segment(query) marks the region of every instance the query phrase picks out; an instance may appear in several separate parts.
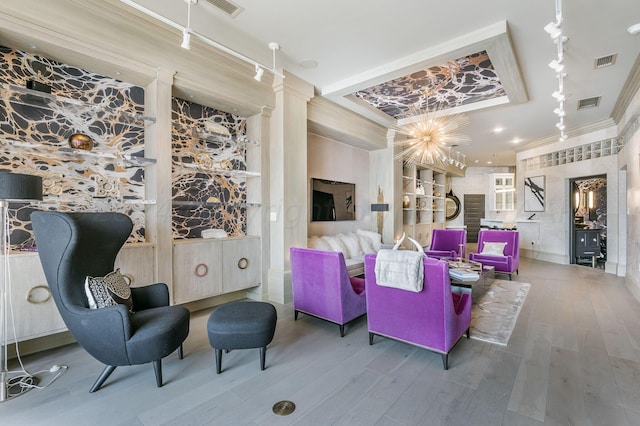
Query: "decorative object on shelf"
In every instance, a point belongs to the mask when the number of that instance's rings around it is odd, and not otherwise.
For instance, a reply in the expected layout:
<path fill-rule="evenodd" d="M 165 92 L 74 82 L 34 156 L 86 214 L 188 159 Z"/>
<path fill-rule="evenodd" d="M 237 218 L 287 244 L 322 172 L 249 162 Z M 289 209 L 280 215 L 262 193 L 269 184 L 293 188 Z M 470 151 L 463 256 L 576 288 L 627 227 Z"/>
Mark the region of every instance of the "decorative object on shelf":
<path fill-rule="evenodd" d="M 205 120 L 204 123 L 204 127 L 207 132 L 213 133 L 226 136 L 231 136 L 230 131 L 224 126 L 220 124 L 213 122 L 209 120 Z"/>
<path fill-rule="evenodd" d="M 411 201 L 408 195 L 405 195 L 403 198 L 403 208 L 410 208 L 411 202 Z"/>
<path fill-rule="evenodd" d="M 469 136 L 458 132 L 458 129 L 469 123 L 468 118 L 462 114 L 448 115 L 442 110 L 437 107 L 433 110 L 412 108 L 408 117 L 397 121 L 399 126 L 393 129 L 398 133 L 407 138 L 398 140 L 394 144 L 400 148 L 394 158 L 402 159 L 405 164 L 428 165 L 437 165 L 441 166 L 452 165 L 461 169 L 465 168 L 466 164 L 453 157 L 451 151 L 451 147 L 470 142 Z"/>
<path fill-rule="evenodd" d="M 419 205 L 420 209 L 425 209 L 427 204 L 428 203 L 424 200 L 422 200 Z"/>
<path fill-rule="evenodd" d="M 26 87 L 29 89 L 51 94 L 51 86 L 47 85 L 44 81 L 44 79 L 52 75 L 52 70 L 48 68 L 47 64 L 37 60 L 31 56 L 30 60 L 25 61 L 26 68 L 29 69 L 30 67 L 35 77 L 29 79 L 26 83 Z"/>
<path fill-rule="evenodd" d="M 207 229 L 201 231 L 201 236 L 206 239 L 211 238 L 219 239 L 222 238 L 227 238 L 228 236 L 226 232 L 224 230 L 220 229 Z"/>
<path fill-rule="evenodd" d="M 416 188 L 415 191 L 416 195 L 425 195 L 425 189 L 421 182 L 419 183 Z"/>
<path fill-rule="evenodd" d="M 53 172 L 45 172 L 41 174 L 42 179 L 43 195 L 60 195 L 62 192 L 62 179 L 63 177 L 61 173 Z"/>
<path fill-rule="evenodd" d="M 214 161 L 208 153 L 200 152 L 199 152 L 194 155 L 194 160 L 197 165 L 204 167 L 211 167 L 214 165 Z"/>
<path fill-rule="evenodd" d="M 565 130 L 564 118 L 566 114 L 564 107 L 565 97 L 563 80 L 567 75 L 564 69 L 563 56 L 564 44 L 568 41 L 567 37 L 562 34 L 562 24 L 563 20 L 561 0 L 555 0 L 555 8 L 556 20 L 549 23 L 543 28 L 547 32 L 557 47 L 557 59 L 552 60 L 548 65 L 556 74 L 558 81 L 558 90 L 553 92 L 552 96 L 558 103 L 558 107 L 552 111 L 558 116 L 558 122 L 556 126 L 560 132 L 560 141 L 566 140 L 567 136 Z"/>
<path fill-rule="evenodd" d="M 524 179 L 525 190 L 524 205 L 524 211 L 529 212 L 545 211 L 545 176 L 536 176 L 534 177 L 529 177 Z"/>
<path fill-rule="evenodd" d="M 461 205 L 460 201 L 457 196 L 456 197 L 451 189 L 447 194 L 445 200 L 445 208 L 446 220 L 449 221 L 454 220 L 460 213 L 461 209 Z"/>
<path fill-rule="evenodd" d="M 85 134 L 79 133 L 73 133 L 68 139 L 69 146 L 74 149 L 89 150 L 93 149 L 94 143 L 93 139 L 89 136 Z"/>
<path fill-rule="evenodd" d="M 120 196 L 119 187 L 119 182 L 118 178 L 112 177 L 105 177 L 97 174 L 92 176 L 93 181 L 94 179 L 95 184 L 95 188 L 94 197 L 99 198 L 105 198 L 107 197 L 116 198 Z"/>
<path fill-rule="evenodd" d="M 233 168 L 233 164 L 231 160 L 225 159 L 226 160 L 221 160 L 219 163 L 219 168 L 223 170 L 232 170 Z"/>
<path fill-rule="evenodd" d="M 9 379 L 8 371 L 7 347 L 9 339 L 7 332 L 10 328 L 8 323 L 9 293 L 11 287 L 9 266 L 10 236 L 10 227 L 8 211 L 9 201 L 19 201 L 42 200 L 42 178 L 38 176 L 5 172 L 0 172 L 0 215 L 2 216 L 1 247 L 3 263 L 5 268 L 0 289 L 0 331 L 2 347 L 0 349 L 0 402 L 21 394 L 33 387 L 27 385 L 23 387 L 22 384 L 37 385 L 37 379 L 24 371 L 25 375 L 20 378 L 16 377 Z"/>

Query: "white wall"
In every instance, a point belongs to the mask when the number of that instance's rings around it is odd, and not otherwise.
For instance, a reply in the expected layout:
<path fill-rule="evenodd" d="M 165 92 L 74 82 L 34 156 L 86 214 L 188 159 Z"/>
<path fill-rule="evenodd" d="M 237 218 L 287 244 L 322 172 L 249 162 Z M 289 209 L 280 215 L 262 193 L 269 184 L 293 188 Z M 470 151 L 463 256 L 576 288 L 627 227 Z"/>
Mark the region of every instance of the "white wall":
<path fill-rule="evenodd" d="M 605 268 L 608 273 L 617 273 L 618 268 L 619 224 L 618 177 L 618 159 L 616 155 L 548 167 L 524 169 L 523 160 L 570 147 L 617 137 L 617 126 L 610 127 L 572 138 L 562 143 L 553 144 L 517 153 L 517 168 L 516 191 L 519 200 L 523 200 L 524 188 L 524 178 L 545 175 L 545 211 L 537 213 L 535 219 L 539 220 L 539 242 L 534 254 L 538 259 L 565 264 L 570 263 L 570 237 L 572 212 L 570 206 L 570 196 L 569 179 L 602 174 L 607 175 L 607 262 Z M 522 218 L 530 215 L 524 211 L 523 202 L 517 202 L 517 217 Z"/>
<path fill-rule="evenodd" d="M 309 212 L 313 211 L 310 205 L 310 178 L 319 178 L 356 184 L 356 221 L 312 222 L 307 217 L 308 227 L 308 236 L 330 235 L 354 231 L 359 228 L 370 229 L 371 216 L 370 205 L 372 201 L 370 197 L 369 164 L 369 152 L 331 139 L 313 134 L 308 134 L 307 157 L 307 176 Z"/>
<path fill-rule="evenodd" d="M 628 287 L 636 298 L 640 300 L 640 128 L 635 133 L 626 144 L 624 148 L 618 156 L 620 169 L 626 168 L 626 223 L 624 223 L 623 232 L 626 228 L 626 271 L 625 280 Z M 638 90 L 620 125 L 621 131 L 631 120 L 636 119 L 636 127 L 640 127 L 637 116 L 640 112 L 640 90 Z"/>

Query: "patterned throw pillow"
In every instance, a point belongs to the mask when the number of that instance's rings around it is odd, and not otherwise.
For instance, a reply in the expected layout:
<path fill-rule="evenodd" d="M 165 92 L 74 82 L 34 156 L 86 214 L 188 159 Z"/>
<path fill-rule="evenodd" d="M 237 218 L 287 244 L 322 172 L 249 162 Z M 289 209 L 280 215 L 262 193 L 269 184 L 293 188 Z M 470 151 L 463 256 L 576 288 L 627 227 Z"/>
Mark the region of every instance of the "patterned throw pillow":
<path fill-rule="evenodd" d="M 130 286 L 125 277 L 120 273 L 120 269 L 117 269 L 103 277 L 95 277 L 87 276 L 85 282 L 85 292 L 91 309 L 98 309 L 119 304 L 123 304 L 128 307 L 129 312 L 133 313 L 133 304 Z"/>

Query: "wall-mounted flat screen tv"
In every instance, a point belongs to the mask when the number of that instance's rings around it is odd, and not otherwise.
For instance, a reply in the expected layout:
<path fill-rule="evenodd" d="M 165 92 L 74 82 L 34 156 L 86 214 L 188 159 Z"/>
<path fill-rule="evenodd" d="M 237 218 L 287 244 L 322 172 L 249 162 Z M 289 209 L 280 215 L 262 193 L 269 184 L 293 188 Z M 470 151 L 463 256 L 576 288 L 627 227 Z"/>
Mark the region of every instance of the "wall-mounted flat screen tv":
<path fill-rule="evenodd" d="M 355 220 L 355 184 L 315 178 L 311 178 L 312 198 L 312 221 L 340 221 Z"/>

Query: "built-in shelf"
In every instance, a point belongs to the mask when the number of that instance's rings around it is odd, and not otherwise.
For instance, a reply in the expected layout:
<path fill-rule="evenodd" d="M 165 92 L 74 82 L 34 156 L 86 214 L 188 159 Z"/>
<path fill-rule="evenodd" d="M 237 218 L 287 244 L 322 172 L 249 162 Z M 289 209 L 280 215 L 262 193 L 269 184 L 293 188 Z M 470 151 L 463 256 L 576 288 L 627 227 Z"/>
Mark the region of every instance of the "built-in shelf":
<path fill-rule="evenodd" d="M 210 202 L 188 201 L 176 201 L 174 200 L 172 204 L 175 207 L 198 207 L 202 206 L 213 207 L 260 207 L 261 205 L 260 203 L 242 202 L 237 203 L 215 202 Z"/>
<path fill-rule="evenodd" d="M 211 166 L 204 164 L 189 163 L 185 163 L 177 161 L 173 161 L 173 164 L 178 167 L 189 169 L 222 176 L 235 177 L 260 177 L 260 173 L 246 170 L 228 169 Z"/>
<path fill-rule="evenodd" d="M 114 121 L 125 124 L 130 126 L 143 128 L 155 122 L 155 118 L 129 112 L 108 107 L 98 104 L 90 104 L 77 100 L 58 96 L 9 84 L 0 83 L 0 94 L 5 102 L 16 104 L 25 105 L 33 108 L 44 109 L 67 116 L 73 116 L 82 119 L 90 118 L 107 121 Z"/>

